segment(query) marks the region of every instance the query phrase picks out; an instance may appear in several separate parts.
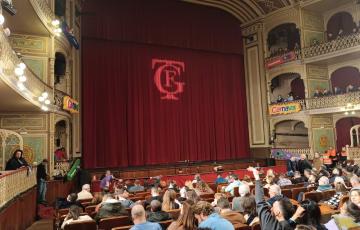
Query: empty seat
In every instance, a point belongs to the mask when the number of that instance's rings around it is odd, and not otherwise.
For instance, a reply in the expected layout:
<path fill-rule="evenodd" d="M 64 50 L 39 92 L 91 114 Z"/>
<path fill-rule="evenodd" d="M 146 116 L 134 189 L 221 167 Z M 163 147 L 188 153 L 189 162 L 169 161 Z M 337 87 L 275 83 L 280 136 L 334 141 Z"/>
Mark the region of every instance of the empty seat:
<path fill-rule="evenodd" d="M 77 223 L 73 223 L 67 224 L 64 228 L 64 230 L 97 230 L 97 226 L 95 221 L 91 220 L 92 221 L 86 221 Z"/>
<path fill-rule="evenodd" d="M 99 221 L 99 230 L 110 230 L 115 227 L 124 226 L 130 225 L 131 223 L 130 218 L 127 216 L 121 216 L 117 217 L 112 217 L 104 218 Z"/>

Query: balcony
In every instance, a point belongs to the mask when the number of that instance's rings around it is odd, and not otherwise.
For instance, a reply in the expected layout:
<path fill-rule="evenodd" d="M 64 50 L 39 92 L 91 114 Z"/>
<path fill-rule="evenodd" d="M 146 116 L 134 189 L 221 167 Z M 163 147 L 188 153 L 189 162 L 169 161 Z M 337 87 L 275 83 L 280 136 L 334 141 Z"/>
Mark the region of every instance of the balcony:
<path fill-rule="evenodd" d="M 292 51 L 266 58 L 265 61 L 265 67 L 268 71 L 269 70 L 276 67 L 281 65 L 287 63 L 294 61 L 301 60 L 301 50 L 294 50 L 296 51 Z"/>
<path fill-rule="evenodd" d="M 349 110 L 353 111 L 354 110 L 360 110 L 360 91 L 352 92 L 344 94 L 337 95 L 325 96 L 317 98 L 310 98 L 303 100 L 301 100 L 279 103 L 269 105 L 269 114 L 272 116 L 280 115 L 293 114 L 302 111 L 306 111 L 310 114 L 323 114 L 330 113 L 345 112 Z"/>
<path fill-rule="evenodd" d="M 337 63 L 340 57 L 343 61 L 354 59 L 357 54 L 358 57 L 360 50 L 360 32 L 358 32 L 353 34 L 341 37 L 331 41 L 304 48 L 303 53 L 304 63 L 316 63 L 314 62 L 323 63 L 321 62 L 328 63 Z"/>
<path fill-rule="evenodd" d="M 306 154 L 311 161 L 314 157 L 311 151 L 311 148 L 272 148 L 271 151 L 271 157 L 280 160 L 285 160 L 289 159 L 294 156 L 295 157 L 300 157 L 301 154 Z"/>

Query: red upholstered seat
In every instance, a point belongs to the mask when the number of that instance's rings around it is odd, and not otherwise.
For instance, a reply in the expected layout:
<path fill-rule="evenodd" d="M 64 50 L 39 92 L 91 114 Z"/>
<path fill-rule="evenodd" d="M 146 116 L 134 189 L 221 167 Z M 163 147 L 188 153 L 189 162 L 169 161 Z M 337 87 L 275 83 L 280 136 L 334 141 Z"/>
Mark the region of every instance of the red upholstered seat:
<path fill-rule="evenodd" d="M 251 225 L 251 230 L 261 230 L 261 225 L 258 223 L 256 224 L 252 226 Z"/>
<path fill-rule="evenodd" d="M 110 230 L 115 227 L 124 226 L 130 225 L 131 223 L 130 218 L 127 216 L 122 216 L 118 217 L 110 217 L 101 219 L 99 222 L 98 230 Z"/>
<path fill-rule="evenodd" d="M 67 230 L 97 230 L 97 226 L 95 221 L 91 220 L 92 221 L 87 221 L 76 223 L 71 223 L 65 226 L 64 229 Z"/>
<path fill-rule="evenodd" d="M 95 210 L 97 205 L 93 205 L 85 207 L 85 212 L 89 214 L 89 215 L 93 213 Z"/>

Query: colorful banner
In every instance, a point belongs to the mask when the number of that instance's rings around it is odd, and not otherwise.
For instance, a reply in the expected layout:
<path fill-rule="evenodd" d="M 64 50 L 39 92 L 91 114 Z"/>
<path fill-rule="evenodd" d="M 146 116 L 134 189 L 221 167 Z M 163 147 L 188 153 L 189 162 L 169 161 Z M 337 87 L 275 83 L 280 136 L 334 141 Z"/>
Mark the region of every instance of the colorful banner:
<path fill-rule="evenodd" d="M 286 151 L 283 149 L 271 149 L 271 156 L 276 159 L 287 160 L 289 160 L 291 157 L 300 158 L 299 154 L 290 152 L 291 151 Z"/>
<path fill-rule="evenodd" d="M 79 103 L 75 100 L 69 97 L 70 96 L 65 96 L 63 99 L 63 109 L 71 112 L 72 113 L 79 113 Z"/>
<path fill-rule="evenodd" d="M 294 51 L 292 51 L 277 57 L 272 58 L 265 63 L 265 67 L 268 69 L 270 69 L 277 66 L 282 64 L 288 62 L 292 61 L 296 59 L 296 55 Z"/>
<path fill-rule="evenodd" d="M 272 115 L 278 115 L 285 114 L 296 113 L 300 111 L 301 111 L 301 104 L 298 102 L 291 102 L 283 104 L 278 104 L 270 105 L 269 108 L 269 114 Z"/>

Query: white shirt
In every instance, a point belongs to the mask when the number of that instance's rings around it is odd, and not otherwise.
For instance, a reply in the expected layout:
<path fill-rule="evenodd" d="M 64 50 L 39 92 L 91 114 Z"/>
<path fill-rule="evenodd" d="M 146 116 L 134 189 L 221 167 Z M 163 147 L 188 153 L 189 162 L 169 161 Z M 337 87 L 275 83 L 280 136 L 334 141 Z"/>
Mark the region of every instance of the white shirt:
<path fill-rule="evenodd" d="M 89 192 L 85 190 L 83 190 L 77 194 L 78 196 L 78 200 L 91 199 L 93 198 L 93 195 Z"/>
<path fill-rule="evenodd" d="M 93 220 L 90 216 L 86 215 L 82 215 L 84 216 L 78 216 L 80 217 L 76 220 L 71 219 L 73 218 L 67 220 L 63 220 L 65 221 L 62 223 L 61 229 L 64 229 L 66 225 L 70 224 L 71 223 L 75 223 L 87 221 Z"/>

